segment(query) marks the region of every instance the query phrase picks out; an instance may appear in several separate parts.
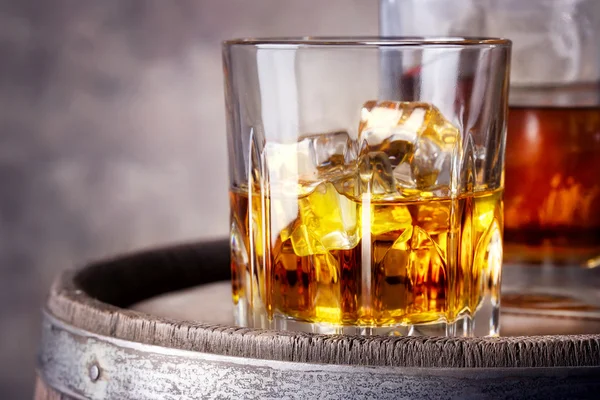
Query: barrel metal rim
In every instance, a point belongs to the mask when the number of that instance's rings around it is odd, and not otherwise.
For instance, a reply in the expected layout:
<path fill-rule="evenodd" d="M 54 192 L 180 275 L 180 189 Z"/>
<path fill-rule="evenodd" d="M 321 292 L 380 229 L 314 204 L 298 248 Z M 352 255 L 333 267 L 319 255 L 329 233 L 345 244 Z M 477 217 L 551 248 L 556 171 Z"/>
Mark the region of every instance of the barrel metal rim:
<path fill-rule="evenodd" d="M 38 373 L 43 381 L 53 389 L 77 399 L 96 398 L 117 398 L 121 399 L 160 398 L 176 395 L 182 398 L 227 397 L 267 397 L 271 395 L 331 396 L 388 398 L 411 394 L 417 398 L 467 395 L 478 393 L 486 397 L 509 398 L 515 395 L 547 389 L 548 385 L 555 385 L 558 390 L 570 379 L 579 379 L 579 390 L 589 390 L 600 377 L 600 366 L 572 368 L 568 367 L 472 368 L 421 368 L 390 366 L 344 365 L 270 360 L 240 357 L 170 348 L 120 339 L 95 333 L 71 326 L 45 311 L 43 317 L 41 349 L 38 358 Z"/>

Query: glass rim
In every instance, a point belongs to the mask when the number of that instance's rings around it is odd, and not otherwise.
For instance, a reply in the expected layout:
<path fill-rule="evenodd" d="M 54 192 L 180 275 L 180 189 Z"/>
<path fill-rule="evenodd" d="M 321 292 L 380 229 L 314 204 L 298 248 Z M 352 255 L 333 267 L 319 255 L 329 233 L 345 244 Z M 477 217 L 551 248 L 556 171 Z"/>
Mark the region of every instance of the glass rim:
<path fill-rule="evenodd" d="M 451 48 L 462 47 L 509 47 L 513 44 L 509 39 L 496 37 L 462 36 L 434 36 L 430 37 L 424 36 L 349 36 L 345 37 L 309 36 L 302 37 L 277 37 L 255 38 L 239 38 L 222 41 L 223 47 L 244 46 L 251 46 L 261 48 L 284 49 L 291 49 L 321 47 L 353 47 L 357 48 L 366 47 L 414 48 L 425 47 L 447 47 Z"/>

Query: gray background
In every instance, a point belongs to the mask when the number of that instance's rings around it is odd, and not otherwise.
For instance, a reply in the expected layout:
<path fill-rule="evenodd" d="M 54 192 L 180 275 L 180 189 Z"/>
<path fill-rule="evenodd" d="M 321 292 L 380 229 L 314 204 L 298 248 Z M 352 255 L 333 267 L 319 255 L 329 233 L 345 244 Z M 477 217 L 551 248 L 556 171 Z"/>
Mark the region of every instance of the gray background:
<path fill-rule="evenodd" d="M 377 30 L 377 2 L 373 0 L 354 1 L 346 0 L 163 1 L 1 0 L 0 5 L 0 181 L 2 185 L 0 200 L 0 399 L 32 398 L 34 376 L 34 360 L 39 329 L 39 311 L 53 277 L 62 269 L 110 254 L 158 245 L 226 235 L 228 216 L 226 157 L 220 40 L 242 36 L 375 34 Z"/>

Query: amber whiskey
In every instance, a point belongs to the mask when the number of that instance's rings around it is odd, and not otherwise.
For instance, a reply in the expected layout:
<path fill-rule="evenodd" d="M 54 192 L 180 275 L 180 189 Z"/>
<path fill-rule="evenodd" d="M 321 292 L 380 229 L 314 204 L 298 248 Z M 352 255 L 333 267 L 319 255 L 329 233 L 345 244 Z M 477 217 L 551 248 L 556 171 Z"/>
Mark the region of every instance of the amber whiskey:
<path fill-rule="evenodd" d="M 253 309 L 262 309 L 268 318 L 291 318 L 302 321 L 337 326 L 389 326 L 451 322 L 462 316 L 472 316 L 484 300 L 497 303 L 502 253 L 502 190 L 474 193 L 456 198 L 433 198 L 408 201 L 401 199 L 374 200 L 367 197 L 357 198 L 341 193 L 333 182 L 324 182 L 306 195 L 297 198 L 249 196 L 247 189 L 232 191 L 230 195 L 232 209 L 233 237 L 232 271 L 234 278 L 234 302 L 244 298 L 263 303 L 248 305 Z"/>

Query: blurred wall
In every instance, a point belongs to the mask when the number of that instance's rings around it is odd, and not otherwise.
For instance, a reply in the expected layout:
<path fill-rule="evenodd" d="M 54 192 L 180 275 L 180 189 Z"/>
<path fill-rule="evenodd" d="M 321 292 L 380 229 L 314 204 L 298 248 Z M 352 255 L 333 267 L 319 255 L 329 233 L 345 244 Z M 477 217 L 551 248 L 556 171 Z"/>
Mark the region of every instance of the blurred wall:
<path fill-rule="evenodd" d="M 220 45 L 222 39 L 245 36 L 377 34 L 377 1 L 319 0 L 127 1 L 29 0 L 0 3 L 0 255 L 0 399 L 31 398 L 34 378 L 34 361 L 39 329 L 39 308 L 57 271 L 105 255 L 157 245 L 226 235 L 228 227 L 226 153 Z"/>

